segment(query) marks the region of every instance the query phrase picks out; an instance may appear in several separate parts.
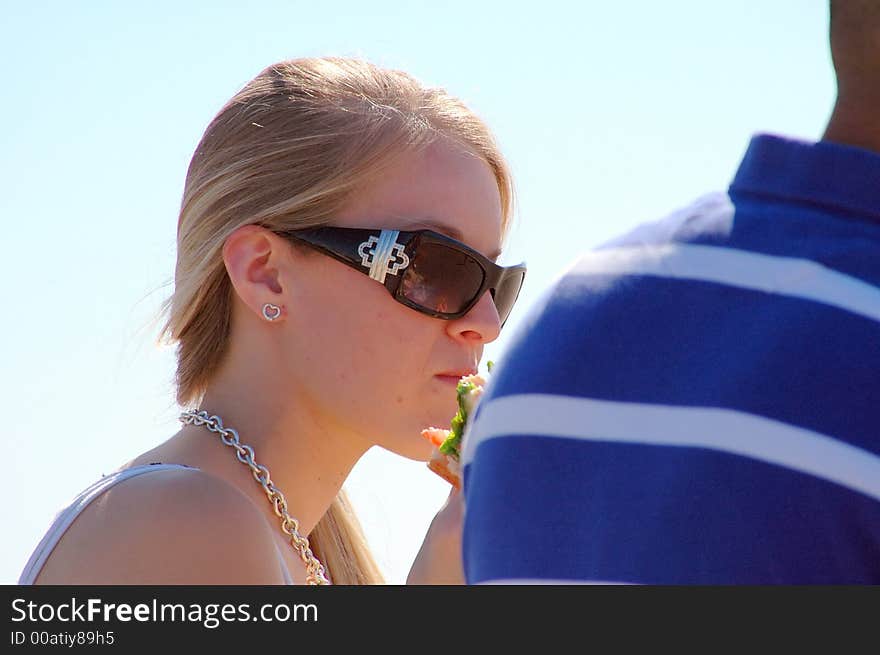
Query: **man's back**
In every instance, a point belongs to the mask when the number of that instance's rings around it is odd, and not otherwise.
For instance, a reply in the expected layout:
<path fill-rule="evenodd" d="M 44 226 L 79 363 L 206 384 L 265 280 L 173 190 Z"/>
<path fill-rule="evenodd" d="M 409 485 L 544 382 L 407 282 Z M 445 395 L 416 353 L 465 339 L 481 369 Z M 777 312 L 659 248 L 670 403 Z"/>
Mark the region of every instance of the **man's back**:
<path fill-rule="evenodd" d="M 517 579 L 690 584 L 765 583 L 880 583 L 880 154 L 828 143 L 806 144 L 765 136 L 754 139 L 727 196 L 712 196 L 664 221 L 642 229 L 586 256 L 567 273 L 531 316 L 496 370 L 466 443 L 464 559 L 468 582 Z"/>

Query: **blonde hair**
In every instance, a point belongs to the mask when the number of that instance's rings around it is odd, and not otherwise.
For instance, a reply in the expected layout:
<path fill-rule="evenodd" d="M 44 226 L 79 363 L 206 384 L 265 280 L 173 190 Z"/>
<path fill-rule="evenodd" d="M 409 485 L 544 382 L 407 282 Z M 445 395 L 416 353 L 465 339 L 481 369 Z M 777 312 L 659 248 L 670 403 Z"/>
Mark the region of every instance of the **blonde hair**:
<path fill-rule="evenodd" d="M 189 164 L 179 217 L 174 292 L 163 307 L 168 316 L 161 336 L 177 346 L 177 401 L 184 406 L 198 404 L 222 362 L 229 340 L 233 291 L 221 255 L 224 240 L 241 225 L 258 224 L 275 231 L 309 228 L 326 224 L 354 193 L 368 184 L 397 155 L 424 147 L 440 139 L 452 140 L 486 162 L 497 179 L 505 234 L 512 211 L 513 189 L 507 166 L 485 124 L 460 101 L 438 88 L 428 88 L 406 73 L 380 68 L 363 60 L 340 58 L 310 58 L 280 62 L 265 69 L 236 94 L 209 124 Z M 381 584 L 383 579 L 343 490 L 310 535 L 310 542 L 336 584 Z"/>

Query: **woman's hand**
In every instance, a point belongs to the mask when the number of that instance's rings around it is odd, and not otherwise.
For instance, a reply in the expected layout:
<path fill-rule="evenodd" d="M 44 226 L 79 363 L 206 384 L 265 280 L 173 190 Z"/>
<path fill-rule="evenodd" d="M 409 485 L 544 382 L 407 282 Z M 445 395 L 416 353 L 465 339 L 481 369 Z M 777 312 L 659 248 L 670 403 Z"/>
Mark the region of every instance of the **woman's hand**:
<path fill-rule="evenodd" d="M 464 505 L 462 493 L 453 487 L 443 506 L 433 519 L 407 578 L 407 584 L 420 585 L 449 585 L 465 583 L 461 558 L 462 538 L 462 528 Z"/>

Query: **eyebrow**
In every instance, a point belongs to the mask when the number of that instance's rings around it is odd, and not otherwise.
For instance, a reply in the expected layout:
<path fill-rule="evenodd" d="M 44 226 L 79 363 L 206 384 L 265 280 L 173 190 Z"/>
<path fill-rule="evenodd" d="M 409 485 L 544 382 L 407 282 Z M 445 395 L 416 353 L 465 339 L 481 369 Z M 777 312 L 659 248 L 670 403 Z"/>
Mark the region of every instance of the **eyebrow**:
<path fill-rule="evenodd" d="M 457 228 L 439 223 L 428 221 L 418 221 L 404 228 L 409 231 L 420 229 L 430 229 L 443 234 L 463 243 L 465 243 L 462 233 Z M 499 250 L 486 256 L 490 259 L 495 260 L 501 255 L 501 250 Z"/>

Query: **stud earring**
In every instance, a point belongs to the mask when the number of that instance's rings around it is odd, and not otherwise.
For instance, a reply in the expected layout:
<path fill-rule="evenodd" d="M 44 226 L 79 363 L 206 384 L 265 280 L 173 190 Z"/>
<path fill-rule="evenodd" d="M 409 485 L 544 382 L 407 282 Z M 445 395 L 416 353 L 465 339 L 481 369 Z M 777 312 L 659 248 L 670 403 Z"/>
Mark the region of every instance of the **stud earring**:
<path fill-rule="evenodd" d="M 265 319 L 271 322 L 275 320 L 280 317 L 281 313 L 281 309 L 279 306 L 269 303 L 265 303 L 262 308 L 262 314 Z"/>

